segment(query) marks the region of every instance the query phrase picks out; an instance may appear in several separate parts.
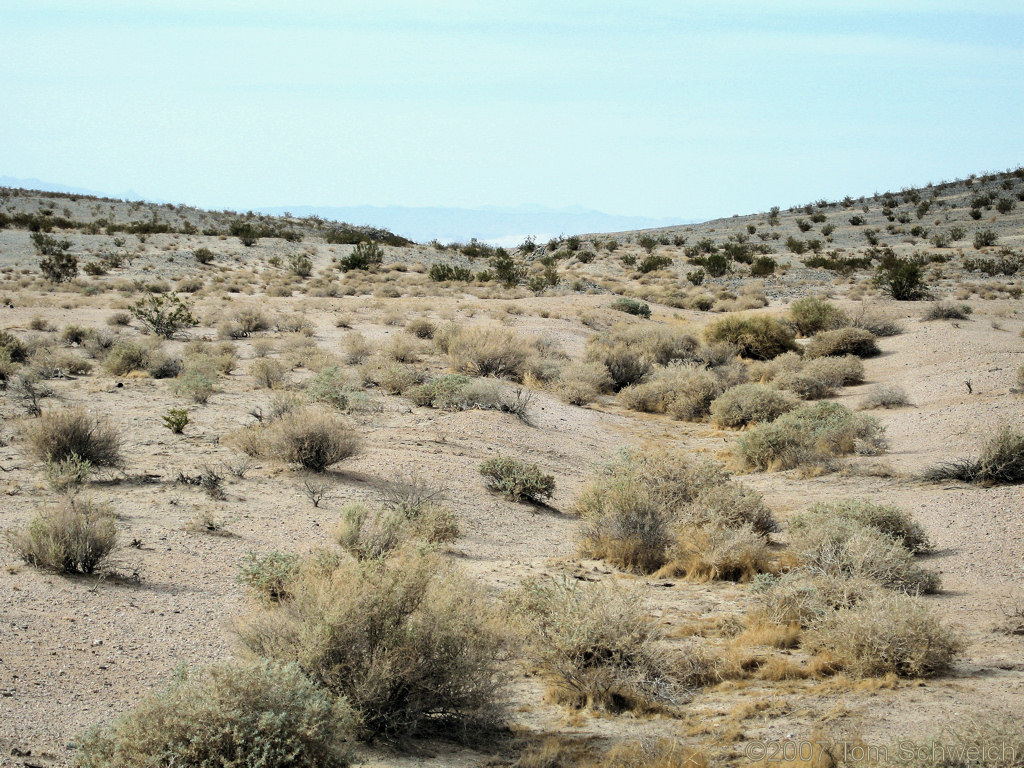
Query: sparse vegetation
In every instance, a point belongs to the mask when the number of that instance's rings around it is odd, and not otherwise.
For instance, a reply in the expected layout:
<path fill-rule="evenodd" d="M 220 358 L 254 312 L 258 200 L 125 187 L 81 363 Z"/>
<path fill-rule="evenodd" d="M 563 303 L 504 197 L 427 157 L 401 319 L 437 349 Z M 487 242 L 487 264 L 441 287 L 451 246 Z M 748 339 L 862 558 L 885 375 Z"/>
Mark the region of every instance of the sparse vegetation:
<path fill-rule="evenodd" d="M 556 480 L 553 475 L 545 474 L 537 464 L 526 462 L 510 457 L 496 457 L 487 460 L 480 465 L 479 472 L 485 479 L 488 488 L 499 493 L 516 502 L 526 501 L 540 504 L 553 495 Z"/>
<path fill-rule="evenodd" d="M 737 346 L 741 355 L 754 360 L 768 360 L 795 348 L 794 333 L 786 324 L 771 316 L 760 313 L 760 315 L 730 316 L 714 322 L 705 328 L 705 337 L 708 342 L 727 342 Z"/>
<path fill-rule="evenodd" d="M 96 571 L 117 546 L 118 537 L 113 515 L 107 507 L 76 499 L 68 499 L 59 505 L 36 516 L 25 529 L 10 529 L 4 532 L 4 539 L 18 557 L 32 566 L 71 574 L 78 573 L 90 574 Z"/>

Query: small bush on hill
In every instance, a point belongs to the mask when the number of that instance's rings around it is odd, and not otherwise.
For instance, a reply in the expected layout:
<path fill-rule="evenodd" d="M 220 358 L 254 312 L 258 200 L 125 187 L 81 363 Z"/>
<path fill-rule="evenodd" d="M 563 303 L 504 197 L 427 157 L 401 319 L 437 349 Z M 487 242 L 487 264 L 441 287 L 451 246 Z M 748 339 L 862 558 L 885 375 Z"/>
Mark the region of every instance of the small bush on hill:
<path fill-rule="evenodd" d="M 971 306 L 965 304 L 959 305 L 950 304 L 942 302 L 936 302 L 929 307 L 921 318 L 925 321 L 946 320 L 966 320 L 972 312 Z"/>
<path fill-rule="evenodd" d="M 12 529 L 4 532 L 5 540 L 18 556 L 27 563 L 36 567 L 68 573 L 93 573 L 117 546 L 117 531 L 113 516 L 108 508 L 69 498 L 59 506 L 36 516 L 24 530 Z"/>
<path fill-rule="evenodd" d="M 894 256 L 877 268 L 874 280 L 876 284 L 883 288 L 896 300 L 918 300 L 923 298 L 928 294 L 923 281 L 921 266 L 916 262 Z"/>
<path fill-rule="evenodd" d="M 557 379 L 553 386 L 554 393 L 565 402 L 572 405 L 585 405 L 594 401 L 603 392 L 612 389 L 612 380 L 607 368 L 599 363 L 589 362 L 580 362 L 568 365 L 560 371 Z"/>
<path fill-rule="evenodd" d="M 862 358 L 876 356 L 880 353 L 874 336 L 866 330 L 850 327 L 818 332 L 804 348 L 805 356 L 812 359 L 827 356 L 840 356 L 852 354 Z"/>
<path fill-rule="evenodd" d="M 790 519 L 790 528 L 795 531 L 805 527 L 812 526 L 820 519 L 850 519 L 879 531 L 900 543 L 913 553 L 928 552 L 931 548 L 931 544 L 923 527 L 907 513 L 898 507 L 891 505 L 879 505 L 856 499 L 846 499 L 832 502 L 819 502 L 811 506 L 807 512 Z"/>
<path fill-rule="evenodd" d="M 45 413 L 28 429 L 28 439 L 33 452 L 38 459 L 44 462 L 61 462 L 73 457 L 90 462 L 93 467 L 121 467 L 120 435 L 105 419 L 92 416 L 82 409 L 76 408 Z"/>
<path fill-rule="evenodd" d="M 269 456 L 314 472 L 320 472 L 359 453 L 361 441 L 355 429 L 336 415 L 313 407 L 289 412 L 268 427 L 266 452 Z"/>
<path fill-rule="evenodd" d="M 485 478 L 488 488 L 502 494 L 516 502 L 526 501 L 542 503 L 553 495 L 555 484 L 554 476 L 545 474 L 537 464 L 525 462 L 511 457 L 497 457 L 484 461 L 479 467 L 479 472 Z"/>
<path fill-rule="evenodd" d="M 757 360 L 768 360 L 795 348 L 793 331 L 784 323 L 770 315 L 754 315 L 726 317 L 712 323 L 705 328 L 705 337 L 708 342 L 728 342 L 737 346 L 742 356 Z"/>
<path fill-rule="evenodd" d="M 368 270 L 383 263 L 383 248 L 367 239 L 356 244 L 354 250 L 347 256 L 338 261 L 338 267 L 344 272 L 355 270 Z"/>
<path fill-rule="evenodd" d="M 880 385 L 873 390 L 862 400 L 858 406 L 860 410 L 867 410 L 877 408 L 897 408 L 911 405 L 908 394 L 899 386 Z"/>
<path fill-rule="evenodd" d="M 713 422 L 720 427 L 739 428 L 754 423 L 765 423 L 773 420 L 797 407 L 797 401 L 792 396 L 773 387 L 749 382 L 727 390 L 711 403 L 710 410 Z"/>
<path fill-rule="evenodd" d="M 531 353 L 528 342 L 513 331 L 497 327 L 475 327 L 458 330 L 448 342 L 447 353 L 452 365 L 456 370 L 478 376 L 506 376 L 512 378 L 520 378 Z"/>
<path fill-rule="evenodd" d="M 185 328 L 198 325 L 198 321 L 192 313 L 192 306 L 173 293 L 163 294 L 151 293 L 131 306 L 132 315 L 152 334 L 169 339 Z"/>
<path fill-rule="evenodd" d="M 611 304 L 611 308 L 629 314 L 646 318 L 651 317 L 651 311 L 649 305 L 643 302 L 626 297 L 619 297 Z"/>
<path fill-rule="evenodd" d="M 136 768 L 143 765 L 219 766 L 237 768 L 258 768 L 287 765 L 296 768 L 342 768 L 350 764 L 351 748 L 344 742 L 356 729 L 359 719 L 346 702 L 315 686 L 297 666 L 269 662 L 253 665 L 226 663 L 179 675 L 167 691 L 145 698 L 134 710 L 106 728 L 93 730 L 83 741 L 76 756 L 76 768 Z"/>

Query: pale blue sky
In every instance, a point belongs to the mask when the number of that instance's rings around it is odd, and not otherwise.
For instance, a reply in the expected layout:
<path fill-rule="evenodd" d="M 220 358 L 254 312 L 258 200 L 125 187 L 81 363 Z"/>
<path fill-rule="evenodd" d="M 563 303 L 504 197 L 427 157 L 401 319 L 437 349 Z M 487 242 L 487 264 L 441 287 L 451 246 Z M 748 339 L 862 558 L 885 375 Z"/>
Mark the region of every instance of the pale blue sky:
<path fill-rule="evenodd" d="M 0 0 L 0 173 L 117 193 L 130 189 L 149 197 L 220 208 L 284 205 L 578 205 L 620 214 L 708 218 L 851 194 L 866 194 L 1024 163 L 1024 4 L 1005 2 L 533 2 L 262 2 Z"/>

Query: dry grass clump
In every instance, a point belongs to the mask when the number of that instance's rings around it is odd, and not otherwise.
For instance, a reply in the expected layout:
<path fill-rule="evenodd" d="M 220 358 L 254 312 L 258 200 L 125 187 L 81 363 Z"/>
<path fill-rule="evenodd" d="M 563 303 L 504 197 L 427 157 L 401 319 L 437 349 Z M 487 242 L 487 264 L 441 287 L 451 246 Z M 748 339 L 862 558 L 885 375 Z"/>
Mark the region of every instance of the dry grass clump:
<path fill-rule="evenodd" d="M 4 532 L 5 541 L 23 561 L 36 567 L 67 573 L 93 573 L 117 547 L 117 531 L 113 515 L 108 508 L 85 501 L 67 499 L 60 505 L 35 517 L 25 529 L 11 529 Z"/>
<path fill-rule="evenodd" d="M 937 302 L 929 306 L 929 307 L 922 316 L 922 321 L 951 320 L 967 320 L 972 312 L 971 306 L 965 304 L 961 305 L 950 304 L 943 302 Z"/>
<path fill-rule="evenodd" d="M 261 388 L 272 389 L 279 388 L 285 380 L 286 369 L 283 363 L 278 359 L 264 357 L 255 359 L 250 366 L 249 373 Z"/>
<path fill-rule="evenodd" d="M 827 400 L 795 409 L 768 424 L 759 425 L 740 437 L 738 444 L 738 455 L 745 468 L 760 471 L 799 468 L 829 467 L 833 457 L 854 453 L 875 454 L 885 449 L 884 429 L 877 419 L 861 414 L 855 414 L 844 406 Z"/>
<path fill-rule="evenodd" d="M 545 474 L 537 464 L 523 461 L 512 457 L 502 457 L 498 456 L 480 463 L 478 471 L 484 478 L 488 488 L 505 496 L 513 501 L 520 502 L 525 501 L 541 504 L 552 496 L 555 488 L 555 480 L 553 475 Z"/>
<path fill-rule="evenodd" d="M 830 302 L 819 297 L 809 296 L 795 300 L 791 303 L 789 309 L 789 321 L 800 335 L 807 337 L 822 331 L 834 330 L 849 325 L 849 318 L 845 312 Z"/>
<path fill-rule="evenodd" d="M 924 743 L 910 744 L 903 742 L 893 746 L 891 754 L 901 755 L 901 764 L 911 768 L 967 768 L 971 765 L 983 765 L 987 768 L 1020 768 L 1024 763 L 1024 728 L 1019 717 L 1011 713 L 995 711 L 979 713 L 967 720 L 946 726 L 938 735 Z"/>
<path fill-rule="evenodd" d="M 815 572 L 800 567 L 777 577 L 769 575 L 756 577 L 753 587 L 753 594 L 758 601 L 758 608 L 754 613 L 774 625 L 806 628 L 814 626 L 838 610 L 849 608 L 882 590 L 876 582 L 866 578 Z"/>
<path fill-rule="evenodd" d="M 94 417 L 80 407 L 45 413 L 30 426 L 27 434 L 30 446 L 37 459 L 49 463 L 58 463 L 74 458 L 81 461 L 87 461 L 94 467 L 121 467 L 120 437 L 116 429 L 101 417 Z"/>
<path fill-rule="evenodd" d="M 902 509 L 893 505 L 882 505 L 856 499 L 846 499 L 837 501 L 814 503 L 807 512 L 793 517 L 790 521 L 790 529 L 796 531 L 805 527 L 813 527 L 821 521 L 831 519 L 845 519 L 852 520 L 881 532 L 901 544 L 914 554 L 927 552 L 932 549 L 932 545 L 923 526 Z"/>
<path fill-rule="evenodd" d="M 694 648 L 677 652 L 665 643 L 662 630 L 647 610 L 638 591 L 601 584 L 585 585 L 563 578 L 529 580 L 513 598 L 513 609 L 522 619 L 529 642 L 530 658 L 548 683 L 550 693 L 557 702 L 577 708 L 590 708 L 610 711 L 645 710 L 682 704 L 688 699 L 693 689 L 720 679 L 720 665 Z"/>
<path fill-rule="evenodd" d="M 897 408 L 911 406 L 912 404 L 906 391 L 896 385 L 879 385 L 866 395 L 857 406 L 861 410 L 869 410 L 877 408 Z"/>
<path fill-rule="evenodd" d="M 774 387 L 755 383 L 747 383 L 728 389 L 714 400 L 709 407 L 713 424 L 720 427 L 739 428 L 750 424 L 770 422 L 797 407 L 797 400 L 789 394 Z"/>
<path fill-rule="evenodd" d="M 641 452 L 623 455 L 585 489 L 576 503 L 576 510 L 585 520 L 581 534 L 580 549 L 584 556 L 601 558 L 621 568 L 651 574 L 671 560 L 670 552 L 681 530 L 687 526 L 737 528 L 749 525 L 762 537 L 777 529 L 774 518 L 756 492 L 734 483 L 721 467 L 711 462 L 697 462 L 680 452 L 665 454 Z"/>
<path fill-rule="evenodd" d="M 411 365 L 385 359 L 375 358 L 363 364 L 360 368 L 360 375 L 365 385 L 379 387 L 388 394 L 401 395 L 422 382 L 425 376 L 424 372 Z"/>
<path fill-rule="evenodd" d="M 291 464 L 296 464 L 309 471 L 320 472 L 357 454 L 361 446 L 361 439 L 353 426 L 335 414 L 315 407 L 307 407 L 287 413 L 265 428 L 263 444 L 254 446 L 258 453 Z"/>
<path fill-rule="evenodd" d="M 822 331 L 816 334 L 804 348 L 805 357 L 810 359 L 831 356 L 854 355 L 861 358 L 877 356 L 880 352 L 873 334 L 865 330 L 852 327 L 847 327 L 829 331 Z"/>
<path fill-rule="evenodd" d="M 669 554 L 669 563 L 659 571 L 665 575 L 682 575 L 698 580 L 748 581 L 757 575 L 774 571 L 776 566 L 764 535 L 758 532 L 748 523 L 736 527 L 714 524 L 686 526 L 679 531 Z"/>
<path fill-rule="evenodd" d="M 926 470 L 924 474 L 925 479 L 937 482 L 956 480 L 988 486 L 995 485 L 1014 485 L 1024 483 L 1024 433 L 1004 424 L 992 439 L 986 443 L 979 458 L 964 458 L 936 465 Z"/>
<path fill-rule="evenodd" d="M 816 573 L 855 578 L 865 578 L 891 589 L 914 594 L 936 592 L 941 582 L 937 574 L 922 568 L 914 561 L 913 553 L 898 539 L 867 521 L 874 521 L 881 525 L 896 523 L 890 513 L 878 513 L 874 510 L 858 510 L 849 515 L 835 514 L 820 510 L 798 517 L 791 527 L 791 547 L 802 567 Z M 918 530 L 911 533 L 916 536 L 922 533 Z"/>
<path fill-rule="evenodd" d="M 384 559 L 414 540 L 430 545 L 451 543 L 459 537 L 460 531 L 454 513 L 445 506 L 431 502 L 408 508 L 372 509 L 362 504 L 349 504 L 342 509 L 341 520 L 336 537 L 340 547 L 358 560 Z"/>
<path fill-rule="evenodd" d="M 136 768 L 144 765 L 233 766 L 239 768 L 288 765 L 297 768 L 343 768 L 351 763 L 351 748 L 345 741 L 357 728 L 358 718 L 346 701 L 316 687 L 295 664 L 264 663 L 253 665 L 226 663 L 179 675 L 166 691 L 145 698 L 134 710 L 105 728 L 95 729 L 85 737 L 75 757 L 77 768 Z"/>
<path fill-rule="evenodd" d="M 704 331 L 705 338 L 709 343 L 728 342 L 737 346 L 741 356 L 756 360 L 769 360 L 796 348 L 793 330 L 785 323 L 776 318 L 766 314 L 754 314 L 743 316 L 729 316 L 709 324 Z"/>
<path fill-rule="evenodd" d="M 404 394 L 410 398 L 416 405 L 436 408 L 443 410 L 495 410 L 514 415 L 524 421 L 528 421 L 530 400 L 532 400 L 532 391 L 522 387 L 506 387 L 493 380 L 473 378 L 462 374 L 442 374 L 425 383 L 406 390 Z"/>
<path fill-rule="evenodd" d="M 564 367 L 560 371 L 558 377 L 552 386 L 554 394 L 569 405 L 586 405 L 596 400 L 602 393 L 611 389 L 613 385 L 611 377 L 606 366 L 600 363 L 592 362 L 577 362 Z"/>
<path fill-rule="evenodd" d="M 447 353 L 452 366 L 458 371 L 478 376 L 501 376 L 513 378 L 521 378 L 527 362 L 532 353 L 531 346 L 527 340 L 511 330 L 499 327 L 472 327 L 458 330 L 447 342 Z"/>
<path fill-rule="evenodd" d="M 877 593 L 849 608 L 831 613 L 807 633 L 803 645 L 810 652 L 826 652 L 832 655 L 846 673 L 858 677 L 868 677 L 892 674 L 902 677 L 930 677 L 948 669 L 965 646 L 959 635 L 943 624 L 923 602 L 910 596 L 890 593 Z"/>
<path fill-rule="evenodd" d="M 348 700 L 361 720 L 359 737 L 402 741 L 424 731 L 445 731 L 455 736 L 493 724 L 500 718 L 504 680 L 498 664 L 504 655 L 505 637 L 483 592 L 435 556 L 406 549 L 386 559 L 344 559 L 334 567 L 307 568 L 290 586 L 288 598 L 265 607 L 237 627 L 242 645 L 257 656 L 297 664 L 316 684 Z"/>

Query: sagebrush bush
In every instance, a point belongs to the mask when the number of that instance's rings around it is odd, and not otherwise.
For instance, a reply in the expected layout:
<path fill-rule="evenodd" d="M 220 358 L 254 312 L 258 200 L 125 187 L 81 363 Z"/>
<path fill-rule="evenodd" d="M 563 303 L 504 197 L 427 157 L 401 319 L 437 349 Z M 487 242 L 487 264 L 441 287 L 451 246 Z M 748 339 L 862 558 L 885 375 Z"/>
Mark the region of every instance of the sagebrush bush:
<path fill-rule="evenodd" d="M 948 669 L 965 646 L 959 635 L 943 624 L 927 605 L 917 598 L 892 593 L 874 595 L 851 607 L 829 614 L 805 636 L 804 647 L 813 652 L 828 652 L 839 662 L 846 673 L 856 677 L 871 677 L 892 674 L 902 677 L 930 677 Z"/>
<path fill-rule="evenodd" d="M 845 312 L 830 302 L 819 297 L 808 296 L 796 300 L 791 303 L 789 309 L 789 320 L 800 336 L 812 336 L 820 331 L 833 330 L 848 325 L 849 318 Z"/>
<path fill-rule="evenodd" d="M 477 471 L 484 477 L 488 488 L 499 493 L 516 502 L 527 501 L 535 503 L 542 503 L 553 495 L 555 484 L 554 476 L 543 472 L 539 465 L 510 457 L 495 457 L 481 463 Z"/>
<path fill-rule="evenodd" d="M 354 427 L 333 413 L 312 406 L 286 413 L 267 428 L 265 453 L 270 457 L 315 472 L 320 472 L 357 454 L 360 450 L 361 440 Z"/>
<path fill-rule="evenodd" d="M 564 578 L 528 581 L 512 599 L 513 609 L 521 617 L 530 641 L 530 655 L 558 702 L 575 707 L 614 711 L 669 706 L 684 703 L 694 688 L 720 680 L 720 667 L 694 647 L 681 651 L 669 648 L 659 625 L 650 614 L 638 591 L 601 584 L 586 585 Z"/>
<path fill-rule="evenodd" d="M 611 303 L 611 308 L 629 314 L 646 318 L 650 318 L 651 314 L 651 309 L 647 303 L 627 297 L 620 297 Z"/>
<path fill-rule="evenodd" d="M 258 358 L 250 365 L 249 373 L 256 381 L 259 386 L 268 389 L 274 389 L 280 387 L 284 381 L 286 373 L 286 369 L 283 363 L 279 360 L 271 358 Z"/>
<path fill-rule="evenodd" d="M 755 578 L 752 592 L 759 604 L 754 612 L 772 624 L 784 626 L 794 625 L 804 628 L 813 627 L 838 610 L 848 608 L 882 592 L 884 588 L 867 578 L 817 572 L 804 568 L 795 568 L 780 576 L 765 575 Z"/>
<path fill-rule="evenodd" d="M 852 412 L 844 406 L 827 400 L 793 410 L 770 423 L 759 425 L 740 437 L 738 444 L 738 454 L 746 468 L 760 471 L 793 469 L 800 466 L 811 467 L 828 466 L 830 458 L 856 452 L 871 454 L 880 452 L 885 449 L 884 429 L 877 419 Z"/>
<path fill-rule="evenodd" d="M 799 517 L 791 529 L 791 547 L 801 566 L 814 572 L 838 576 L 867 578 L 887 588 L 912 594 L 936 592 L 941 582 L 938 575 L 919 566 L 914 560 L 913 554 L 901 541 L 867 522 L 851 516 L 812 514 Z"/>
<path fill-rule="evenodd" d="M 6 330 L 0 330 L 0 353 L 9 361 L 13 363 L 23 363 L 27 361 L 30 351 L 29 346 L 23 341 L 13 334 Z"/>
<path fill-rule="evenodd" d="M 701 366 L 694 365 L 675 365 L 661 369 L 648 381 L 628 386 L 620 391 L 618 397 L 619 403 L 632 410 L 655 413 L 671 413 L 676 419 L 694 421 L 707 416 L 712 400 L 720 394 L 725 385 L 719 376 Z"/>
<path fill-rule="evenodd" d="M 606 366 L 600 363 L 590 362 L 576 362 L 561 369 L 552 389 L 557 396 L 566 403 L 573 405 L 586 405 L 596 400 L 602 393 L 611 389 L 613 384 L 611 377 Z"/>
<path fill-rule="evenodd" d="M 216 390 L 216 372 L 208 360 L 192 358 L 180 372 L 174 384 L 175 393 L 182 397 L 186 397 L 196 404 L 205 404 Z"/>
<path fill-rule="evenodd" d="M 842 387 L 863 382 L 864 365 L 858 357 L 853 355 L 847 355 L 843 357 L 821 357 L 809 360 L 798 368 L 781 372 L 774 378 L 773 383 L 777 387 L 791 392 L 806 400 L 822 399 L 833 395 Z"/>
<path fill-rule="evenodd" d="M 459 330 L 447 343 L 447 353 L 453 367 L 458 371 L 479 376 L 506 376 L 512 378 L 520 378 L 531 352 L 529 343 L 512 330 L 498 327 L 474 327 Z"/>
<path fill-rule="evenodd" d="M 122 465 L 120 436 L 117 430 L 101 417 L 91 416 L 85 409 L 74 408 L 45 413 L 28 428 L 29 443 L 36 458 L 44 462 L 60 462 L 74 457 L 90 462 L 93 467 L 118 467 Z"/>
<path fill-rule="evenodd" d="M 757 423 L 767 423 L 792 410 L 799 404 L 793 396 L 774 387 L 755 383 L 747 383 L 730 388 L 715 399 L 710 405 L 710 411 L 713 423 L 720 427 L 738 428 Z"/>
<path fill-rule="evenodd" d="M 793 330 L 785 323 L 774 317 L 764 314 L 751 314 L 753 315 L 725 317 L 710 324 L 705 328 L 704 334 L 707 342 L 728 342 L 736 345 L 741 355 L 754 360 L 769 360 L 795 348 Z"/>
<path fill-rule="evenodd" d="M 36 567 L 68 573 L 93 573 L 116 548 L 118 535 L 113 515 L 109 508 L 77 499 L 68 499 L 58 506 L 38 515 L 23 529 L 11 529 L 4 532 L 5 541 L 23 561 Z"/>
<path fill-rule="evenodd" d="M 141 766 L 197 766 L 244 768 L 263 768 L 286 765 L 295 768 L 343 768 L 351 763 L 351 747 L 345 742 L 357 729 L 358 717 L 343 698 L 335 698 L 312 683 L 296 665 L 269 662 L 251 665 L 231 662 L 180 674 L 166 691 L 145 698 L 135 709 L 106 728 L 94 729 L 84 739 L 75 757 L 76 768 L 137 768 Z"/>
<path fill-rule="evenodd" d="M 688 362 L 694 360 L 698 346 L 697 339 L 685 330 L 674 326 L 646 324 L 642 326 L 615 326 L 609 332 L 593 336 L 587 342 L 586 361 L 604 364 L 612 380 L 612 388 L 617 391 L 627 386 L 638 383 L 657 365 L 666 365 L 673 362 Z"/>
<path fill-rule="evenodd" d="M 764 536 L 756 531 L 748 524 L 733 526 L 708 524 L 704 525 L 688 525 L 678 532 L 674 543 L 668 554 L 668 562 L 661 572 L 667 575 L 681 575 L 700 580 L 748 581 L 758 574 L 775 570 L 774 560 Z"/>
<path fill-rule="evenodd" d="M 804 348 L 805 357 L 810 359 L 828 356 L 835 356 L 854 355 L 861 358 L 877 356 L 880 352 L 873 334 L 865 330 L 852 327 L 847 327 L 834 330 L 818 332 Z"/>
<path fill-rule="evenodd" d="M 861 400 L 858 409 L 867 410 L 877 408 L 897 408 L 911 405 L 908 394 L 900 387 L 893 385 L 878 385 Z"/>
<path fill-rule="evenodd" d="M 387 559 L 343 560 L 334 568 L 308 568 L 291 585 L 289 598 L 264 608 L 240 624 L 237 630 L 243 646 L 258 656 L 296 663 L 315 683 L 348 700 L 361 719 L 360 737 L 401 741 L 425 731 L 444 730 L 456 736 L 497 722 L 502 712 L 504 678 L 499 665 L 504 655 L 505 633 L 482 591 L 433 555 L 407 550 Z"/>

